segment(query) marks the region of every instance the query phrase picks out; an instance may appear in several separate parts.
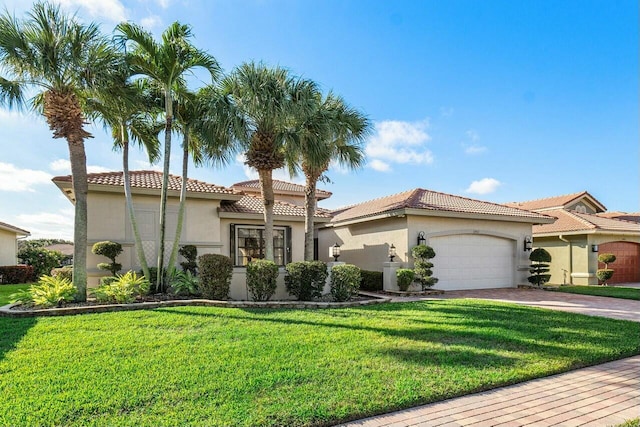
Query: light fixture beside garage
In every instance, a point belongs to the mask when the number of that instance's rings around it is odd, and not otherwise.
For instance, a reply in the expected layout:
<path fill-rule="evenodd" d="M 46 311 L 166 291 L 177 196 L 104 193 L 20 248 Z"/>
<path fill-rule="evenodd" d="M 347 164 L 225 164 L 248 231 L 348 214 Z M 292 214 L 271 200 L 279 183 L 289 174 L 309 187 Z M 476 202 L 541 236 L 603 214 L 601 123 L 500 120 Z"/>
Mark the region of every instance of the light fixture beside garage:
<path fill-rule="evenodd" d="M 525 236 L 524 241 L 524 251 L 531 251 L 532 249 L 532 237 L 530 236 Z"/>
<path fill-rule="evenodd" d="M 424 231 L 420 231 L 418 234 L 417 243 L 419 245 L 426 245 L 426 240 Z"/>
<path fill-rule="evenodd" d="M 599 248 L 597 244 L 593 244 L 591 248 L 592 248 L 592 252 L 596 252 L 596 254 L 599 250 Z"/>
<path fill-rule="evenodd" d="M 394 245 L 392 243 L 390 247 L 389 246 L 389 251 L 388 253 L 390 261 L 391 262 L 393 262 L 397 254 L 396 253 L 396 249 Z"/>

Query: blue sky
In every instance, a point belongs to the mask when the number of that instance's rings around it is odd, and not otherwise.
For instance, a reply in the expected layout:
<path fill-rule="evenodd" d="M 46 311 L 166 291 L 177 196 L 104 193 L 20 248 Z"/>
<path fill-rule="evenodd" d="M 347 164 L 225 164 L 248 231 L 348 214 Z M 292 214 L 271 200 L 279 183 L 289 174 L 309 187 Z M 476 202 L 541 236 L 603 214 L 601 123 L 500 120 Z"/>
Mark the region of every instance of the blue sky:
<path fill-rule="evenodd" d="M 334 169 L 328 173 L 333 183 L 321 186 L 335 194 L 320 206 L 332 208 L 419 187 L 500 203 L 540 198 L 587 190 L 610 210 L 639 211 L 638 1 L 510 1 L 442 0 L 384 1 L 362 0 L 285 1 L 251 0 L 58 0 L 63 8 L 77 13 L 81 19 L 99 22 L 108 34 L 121 19 L 138 22 L 158 36 L 173 20 L 193 25 L 194 44 L 214 55 L 227 72 L 245 61 L 254 60 L 289 68 L 293 73 L 319 82 L 324 90 L 333 90 L 367 114 L 376 127 L 366 144 L 368 164 L 354 173 Z M 0 220 L 30 230 L 34 237 L 72 237 L 73 207 L 49 179 L 69 172 L 66 142 L 53 139 L 43 118 L 0 108 Z M 89 126 L 95 137 L 86 142 L 89 171 L 121 170 L 121 157 L 111 150 L 112 142 L 99 126 Z M 223 169 L 192 169 L 191 177 L 226 186 L 253 176 L 239 161 Z M 5 7 L 20 17 L 31 3 L 21 0 L 6 0 Z M 142 153 L 133 153 L 132 168 L 149 168 Z M 179 152 L 172 156 L 172 172 L 179 174 Z"/>

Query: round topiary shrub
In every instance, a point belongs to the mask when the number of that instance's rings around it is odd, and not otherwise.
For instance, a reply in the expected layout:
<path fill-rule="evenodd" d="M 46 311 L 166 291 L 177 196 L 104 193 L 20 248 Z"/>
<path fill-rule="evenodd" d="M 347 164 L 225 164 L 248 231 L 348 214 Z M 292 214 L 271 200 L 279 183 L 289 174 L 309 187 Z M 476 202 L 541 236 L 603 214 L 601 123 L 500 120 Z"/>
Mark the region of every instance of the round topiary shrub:
<path fill-rule="evenodd" d="M 610 263 L 614 263 L 616 261 L 616 257 L 614 254 L 608 253 L 598 254 L 598 261 L 605 264 L 605 268 L 609 268 L 606 266 Z"/>
<path fill-rule="evenodd" d="M 100 263 L 97 265 L 99 269 L 109 271 L 114 276 L 122 269 L 122 265 L 116 262 L 117 256 L 121 254 L 123 250 L 121 244 L 116 242 L 108 241 L 102 241 L 94 244 L 92 248 L 92 253 L 103 256 L 107 257 L 112 263 Z"/>
<path fill-rule="evenodd" d="M 415 274 L 414 270 L 410 269 L 398 269 L 396 272 L 398 288 L 402 291 L 407 291 L 410 285 L 414 282 L 415 278 Z"/>
<path fill-rule="evenodd" d="M 541 287 L 550 280 L 551 275 L 549 273 L 549 262 L 551 262 L 552 258 L 549 252 L 542 248 L 536 248 L 530 254 L 529 258 L 533 263 L 529 270 L 532 275 L 528 277 L 528 281 L 536 286 Z"/>
<path fill-rule="evenodd" d="M 267 301 L 272 297 L 276 290 L 277 284 L 277 279 L 279 272 L 278 266 L 272 261 L 260 259 L 252 260 L 246 267 L 246 283 L 250 293 L 251 293 L 253 301 Z"/>
<path fill-rule="evenodd" d="M 301 262 L 294 262 L 287 264 L 286 268 L 287 274 L 284 279 L 286 288 L 288 293 L 294 296 L 300 301 L 309 301 L 322 296 L 322 292 L 328 275 L 327 267 L 325 263 L 321 261 L 303 261 Z"/>
<path fill-rule="evenodd" d="M 331 270 L 331 294 L 334 300 L 340 302 L 350 300 L 358 294 L 361 279 L 360 270 L 357 266 L 348 264 L 334 266 Z"/>
<path fill-rule="evenodd" d="M 601 283 L 605 286 L 607 285 L 607 281 L 613 277 L 614 271 L 613 269 L 598 269 L 596 272 L 596 276 Z"/>
<path fill-rule="evenodd" d="M 219 300 L 225 300 L 229 298 L 230 285 L 233 273 L 233 264 L 230 258 L 226 256 L 218 254 L 206 254 L 198 257 L 199 271 L 199 290 L 204 298 Z"/>

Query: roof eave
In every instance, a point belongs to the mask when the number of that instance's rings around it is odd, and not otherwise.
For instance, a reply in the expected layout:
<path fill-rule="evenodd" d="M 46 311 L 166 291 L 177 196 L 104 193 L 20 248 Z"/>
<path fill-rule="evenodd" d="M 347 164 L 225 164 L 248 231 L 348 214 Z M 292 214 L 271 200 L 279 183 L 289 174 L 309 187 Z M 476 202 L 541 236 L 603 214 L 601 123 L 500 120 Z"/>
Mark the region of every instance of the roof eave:
<path fill-rule="evenodd" d="M 260 220 L 264 220 L 264 217 L 262 213 L 252 213 L 228 212 L 219 210 L 217 215 L 221 218 L 234 219 L 245 219 Z M 274 220 L 280 221 L 299 222 L 305 222 L 305 216 L 285 215 L 274 215 Z M 314 223 L 325 223 L 330 221 L 330 218 L 314 217 Z"/>
<path fill-rule="evenodd" d="M 602 229 L 598 228 L 598 229 L 570 230 L 572 231 L 558 231 L 542 233 L 532 232 L 533 237 L 555 237 L 561 235 L 565 236 L 578 235 L 583 235 L 590 234 L 588 235 L 609 234 L 623 235 L 636 236 L 640 236 L 640 231 L 632 231 L 616 230 Z"/>

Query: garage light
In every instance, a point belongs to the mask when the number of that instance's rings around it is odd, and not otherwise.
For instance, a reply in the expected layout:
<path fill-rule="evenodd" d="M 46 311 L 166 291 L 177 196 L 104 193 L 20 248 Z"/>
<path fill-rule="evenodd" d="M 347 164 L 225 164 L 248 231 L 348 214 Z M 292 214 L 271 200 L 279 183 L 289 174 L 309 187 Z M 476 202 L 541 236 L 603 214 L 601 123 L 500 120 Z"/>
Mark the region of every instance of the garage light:
<path fill-rule="evenodd" d="M 595 245 L 592 245 L 592 252 L 598 252 L 599 250 L 599 248 L 597 244 L 593 244 Z"/>
<path fill-rule="evenodd" d="M 426 241 L 425 234 L 423 231 L 420 231 L 418 235 L 417 242 L 418 245 L 426 245 Z"/>
<path fill-rule="evenodd" d="M 532 249 L 532 240 L 531 236 L 525 236 L 524 241 L 524 251 L 531 251 Z"/>
<path fill-rule="evenodd" d="M 391 262 L 393 262 L 395 257 L 396 257 L 396 249 L 394 245 L 392 243 L 390 247 L 389 246 L 389 251 L 388 253 L 390 261 Z"/>
<path fill-rule="evenodd" d="M 340 249 L 340 244 L 339 246 L 337 242 L 334 245 L 329 248 L 330 250 L 330 256 L 334 258 L 334 262 L 338 262 L 338 259 L 340 255 L 341 250 Z"/>

